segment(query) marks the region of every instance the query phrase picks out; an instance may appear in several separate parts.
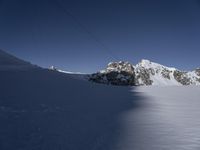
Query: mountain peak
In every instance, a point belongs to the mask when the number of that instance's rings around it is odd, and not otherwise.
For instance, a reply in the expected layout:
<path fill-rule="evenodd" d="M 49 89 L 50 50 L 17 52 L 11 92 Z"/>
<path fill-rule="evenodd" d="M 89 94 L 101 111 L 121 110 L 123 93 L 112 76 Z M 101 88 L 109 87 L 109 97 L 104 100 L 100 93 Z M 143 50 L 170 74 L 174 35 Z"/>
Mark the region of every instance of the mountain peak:
<path fill-rule="evenodd" d="M 115 72 L 113 71 L 118 72 L 124 71 L 127 72 L 133 72 L 134 68 L 132 64 L 127 61 L 121 61 L 117 62 L 111 62 L 108 64 L 106 69 L 105 72 L 110 72 L 112 71 Z"/>
<path fill-rule="evenodd" d="M 145 59 L 143 59 L 139 62 L 142 64 L 150 64 L 151 62 L 152 61 Z"/>
<path fill-rule="evenodd" d="M 146 59 L 142 59 L 139 63 L 135 65 L 135 66 L 128 62 L 122 61 L 109 63 L 106 69 L 101 71 L 97 74 L 93 74 L 91 77 L 91 80 L 97 82 L 103 83 L 107 83 L 119 85 L 200 85 L 200 70 L 196 69 L 195 71 L 187 72 L 178 70 L 175 68 L 165 66 L 151 61 Z"/>

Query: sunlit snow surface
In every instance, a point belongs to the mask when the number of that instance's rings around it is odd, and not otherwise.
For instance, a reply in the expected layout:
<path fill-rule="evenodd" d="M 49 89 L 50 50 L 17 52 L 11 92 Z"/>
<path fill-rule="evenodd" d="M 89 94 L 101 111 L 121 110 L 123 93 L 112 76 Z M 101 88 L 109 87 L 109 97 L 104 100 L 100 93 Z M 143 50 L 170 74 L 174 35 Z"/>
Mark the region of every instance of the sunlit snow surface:
<path fill-rule="evenodd" d="M 157 85 L 162 86 L 169 85 L 167 86 L 178 85 L 176 86 L 181 85 L 174 77 L 173 74 L 175 70 L 177 70 L 176 68 L 164 66 L 160 64 L 152 62 L 151 62 L 148 60 L 142 59 L 141 62 L 139 62 L 136 66 L 136 70 L 143 68 L 148 69 L 153 69 L 155 71 L 155 75 L 150 74 L 150 78 L 153 82 L 152 85 L 156 85 L 157 87 Z M 171 72 L 169 73 L 170 79 L 166 78 L 164 78 L 161 72 L 166 69 Z M 139 82 L 141 84 L 143 83 L 140 79 Z M 195 82 L 194 80 L 196 79 L 193 79 L 194 83 Z M 194 74 L 196 75 L 195 72 Z"/>
<path fill-rule="evenodd" d="M 120 137 L 117 146 L 113 149 L 118 150 L 182 150 L 196 150 L 200 149 L 200 86 L 175 86 L 167 87 L 152 86 L 150 87 L 140 87 L 133 90 L 133 94 L 136 90 L 137 91 L 146 98 L 137 101 L 133 101 L 134 105 L 141 106 L 128 111 L 121 115 L 121 119 L 122 133 Z"/>

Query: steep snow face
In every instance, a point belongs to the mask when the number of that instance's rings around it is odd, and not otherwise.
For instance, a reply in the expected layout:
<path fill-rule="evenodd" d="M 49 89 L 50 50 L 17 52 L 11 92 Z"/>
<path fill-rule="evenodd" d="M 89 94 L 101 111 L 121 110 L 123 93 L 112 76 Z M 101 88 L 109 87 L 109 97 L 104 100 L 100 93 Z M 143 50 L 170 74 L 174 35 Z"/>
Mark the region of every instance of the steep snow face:
<path fill-rule="evenodd" d="M 171 67 L 164 66 L 160 64 L 143 59 L 137 64 L 135 66 L 127 62 L 119 61 L 121 62 L 113 62 L 109 63 L 106 69 L 92 75 L 90 79 L 93 81 L 102 83 L 122 85 L 164 85 L 177 85 L 175 86 L 184 85 L 200 85 L 200 69 L 196 69 L 195 71 L 187 72 L 181 71 L 175 68 Z"/>
<path fill-rule="evenodd" d="M 139 67 L 143 67 L 147 69 L 151 68 L 159 70 L 161 70 L 165 68 L 165 69 L 172 70 L 173 71 L 178 69 L 175 68 L 164 66 L 160 64 L 153 62 L 150 61 L 145 59 L 142 59 L 141 62 L 140 62 L 135 66 L 136 68 Z"/>
<path fill-rule="evenodd" d="M 171 67 L 164 66 L 160 64 L 152 62 L 148 60 L 141 60 L 141 62 L 140 62 L 134 67 L 136 72 L 135 72 L 138 85 L 200 85 L 200 79 L 199 70 L 197 69 L 194 71 L 184 72 L 186 71 L 181 71 L 175 68 Z M 145 79 L 144 76 L 143 78 L 144 74 L 146 74 Z M 149 81 L 149 82 L 146 81 L 150 80 Z"/>
<path fill-rule="evenodd" d="M 176 80 L 175 79 L 173 75 L 174 71 L 178 69 L 164 66 L 157 63 L 152 62 L 148 60 L 141 60 L 135 67 L 136 73 L 136 77 L 138 80 L 138 85 L 182 85 Z M 145 73 L 146 75 L 147 76 L 143 77 Z M 149 80 L 149 82 L 146 81 Z"/>

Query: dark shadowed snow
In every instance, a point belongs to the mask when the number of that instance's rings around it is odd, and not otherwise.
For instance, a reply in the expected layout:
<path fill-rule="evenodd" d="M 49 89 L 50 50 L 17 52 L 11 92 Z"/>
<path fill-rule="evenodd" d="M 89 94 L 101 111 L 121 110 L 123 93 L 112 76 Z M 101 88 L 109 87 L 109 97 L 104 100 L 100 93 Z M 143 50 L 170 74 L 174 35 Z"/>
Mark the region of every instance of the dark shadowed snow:
<path fill-rule="evenodd" d="M 90 150 L 101 149 L 103 150 L 112 149 L 113 145 L 118 141 L 118 138 L 121 133 L 119 119 L 120 114 L 132 108 L 132 103 L 134 99 L 140 99 L 138 94 L 130 92 L 130 88 L 126 87 L 116 87 L 91 83 L 86 81 L 76 80 L 65 74 L 53 71 L 41 69 L 33 69 L 26 71 L 1 71 L 0 74 L 0 126 L 0 150 L 83 150 Z"/>

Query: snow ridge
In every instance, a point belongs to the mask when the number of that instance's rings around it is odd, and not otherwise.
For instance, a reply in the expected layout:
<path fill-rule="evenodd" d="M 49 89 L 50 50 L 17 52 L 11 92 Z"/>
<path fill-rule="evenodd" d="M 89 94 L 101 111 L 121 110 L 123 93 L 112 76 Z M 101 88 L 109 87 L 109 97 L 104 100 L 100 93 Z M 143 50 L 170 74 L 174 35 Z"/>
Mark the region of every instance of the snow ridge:
<path fill-rule="evenodd" d="M 95 82 L 111 84 L 122 85 L 159 85 L 163 86 L 168 85 L 174 85 L 178 86 L 183 85 L 200 85 L 200 69 L 195 69 L 197 70 L 187 72 L 178 70 L 178 69 L 172 67 L 168 67 L 145 59 L 142 59 L 138 64 L 134 65 L 133 65 L 128 62 L 122 62 L 124 61 L 117 62 L 113 62 L 109 63 L 106 69 L 91 75 L 91 76 L 90 80 Z"/>

